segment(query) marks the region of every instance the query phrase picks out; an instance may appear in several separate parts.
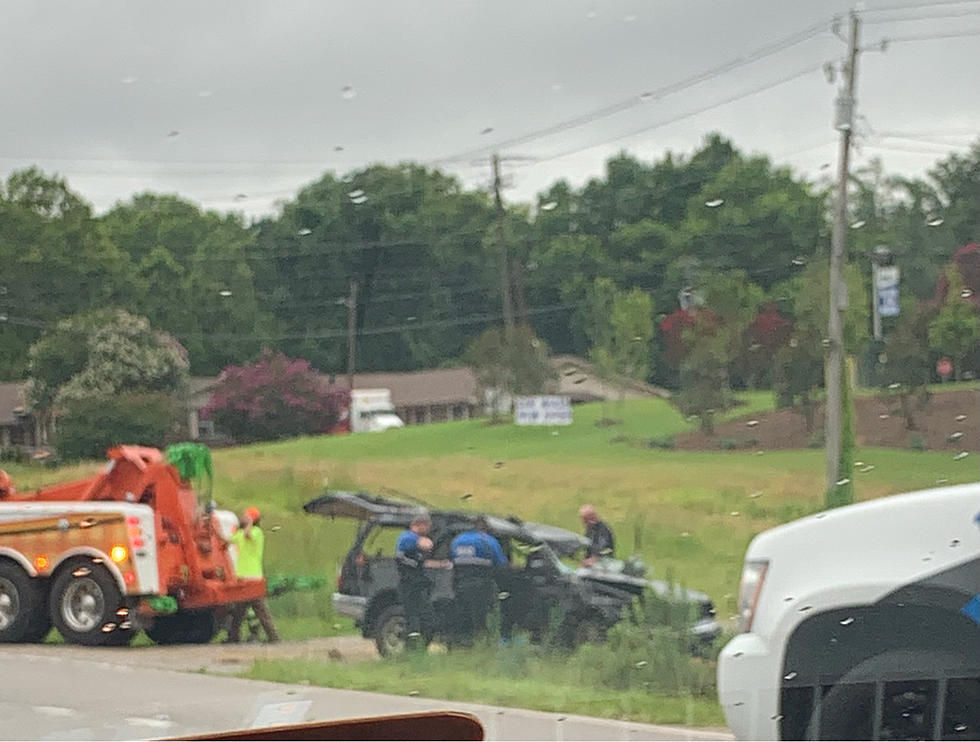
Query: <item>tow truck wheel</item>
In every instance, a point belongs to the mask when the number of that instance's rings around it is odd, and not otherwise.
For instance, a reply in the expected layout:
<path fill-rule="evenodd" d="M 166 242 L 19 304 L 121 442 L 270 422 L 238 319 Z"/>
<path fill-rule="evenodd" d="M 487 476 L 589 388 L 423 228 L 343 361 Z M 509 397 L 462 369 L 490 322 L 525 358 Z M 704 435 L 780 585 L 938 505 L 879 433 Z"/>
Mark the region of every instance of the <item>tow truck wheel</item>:
<path fill-rule="evenodd" d="M 216 636 L 219 626 L 213 611 L 202 610 L 200 611 L 184 611 L 171 615 L 158 616 L 154 618 L 152 624 L 145 632 L 155 643 L 163 645 L 188 644 L 207 644 Z"/>
<path fill-rule="evenodd" d="M 38 583 L 33 579 L 18 565 L 6 560 L 0 560 L 0 642 L 36 641 L 50 630 L 50 624 L 43 615 L 44 603 L 42 590 Z M 40 629 L 45 630 L 38 636 Z"/>
<path fill-rule="evenodd" d="M 50 615 L 52 622 L 68 643 L 92 646 L 114 644 L 117 640 L 116 633 L 123 634 L 127 631 L 118 627 L 121 622 L 119 612 L 125 607 L 123 597 L 113 577 L 105 567 L 90 560 L 73 560 L 59 569 L 52 586 L 50 604 Z"/>

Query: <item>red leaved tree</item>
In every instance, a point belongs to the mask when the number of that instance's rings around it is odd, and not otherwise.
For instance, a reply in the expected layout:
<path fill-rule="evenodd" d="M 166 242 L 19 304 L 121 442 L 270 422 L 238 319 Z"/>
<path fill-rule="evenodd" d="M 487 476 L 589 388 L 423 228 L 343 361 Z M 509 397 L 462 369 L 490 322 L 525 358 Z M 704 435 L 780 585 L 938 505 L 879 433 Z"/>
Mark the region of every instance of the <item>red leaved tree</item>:
<path fill-rule="evenodd" d="M 254 364 L 246 366 L 230 366 L 224 369 L 208 404 L 202 412 L 202 418 L 214 420 L 217 427 L 238 441 L 250 442 L 329 432 L 335 426 L 347 404 L 347 392 L 343 390 L 330 390 L 323 378 L 306 360 L 291 359 L 281 353 L 266 350 Z"/>

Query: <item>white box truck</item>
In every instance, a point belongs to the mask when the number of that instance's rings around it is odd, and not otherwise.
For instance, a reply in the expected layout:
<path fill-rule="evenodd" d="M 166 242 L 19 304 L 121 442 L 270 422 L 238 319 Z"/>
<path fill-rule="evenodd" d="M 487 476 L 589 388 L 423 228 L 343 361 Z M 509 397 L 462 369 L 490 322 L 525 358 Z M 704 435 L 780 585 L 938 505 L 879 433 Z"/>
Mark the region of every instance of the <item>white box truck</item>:
<path fill-rule="evenodd" d="M 351 432 L 355 433 L 364 432 L 377 432 L 393 428 L 399 428 L 404 427 L 404 423 L 398 416 L 393 405 L 390 389 L 356 389 L 351 391 L 350 404 L 350 418 Z"/>

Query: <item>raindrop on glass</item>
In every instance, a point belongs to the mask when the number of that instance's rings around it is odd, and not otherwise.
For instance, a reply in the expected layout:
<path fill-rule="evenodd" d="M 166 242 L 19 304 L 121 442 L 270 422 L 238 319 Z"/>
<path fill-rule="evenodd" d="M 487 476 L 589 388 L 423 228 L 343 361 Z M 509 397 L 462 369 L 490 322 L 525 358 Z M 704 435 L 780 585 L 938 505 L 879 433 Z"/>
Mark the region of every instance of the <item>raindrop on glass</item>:
<path fill-rule="evenodd" d="M 298 231 L 299 236 L 308 236 L 308 235 L 312 234 L 312 230 L 308 228 L 303 228 Z"/>
<path fill-rule="evenodd" d="M 415 690 L 411 690 L 408 694 L 410 697 L 415 697 L 420 695 L 419 691 Z"/>
<path fill-rule="evenodd" d="M 680 534 L 682 538 L 686 538 L 690 536 L 690 533 L 686 531 Z"/>
<path fill-rule="evenodd" d="M 854 619 L 853 617 L 849 617 L 845 619 L 844 619 L 839 622 L 841 626 L 848 626 L 854 623 Z"/>
<path fill-rule="evenodd" d="M 179 136 L 179 131 L 175 130 L 171 130 L 167 135 L 168 138 L 174 138 L 178 136 Z"/>
<path fill-rule="evenodd" d="M 239 202 L 247 199 L 248 198 L 247 194 L 243 193 L 239 193 L 235 195 L 233 200 Z"/>
<path fill-rule="evenodd" d="M 967 730 L 967 725 L 963 724 L 958 724 L 954 726 L 954 731 L 957 732 L 963 732 Z"/>
<path fill-rule="evenodd" d="M 866 221 L 862 220 L 857 220 L 850 225 L 850 229 L 860 229 L 866 225 Z"/>
<path fill-rule="evenodd" d="M 127 85 L 132 84 L 138 81 L 138 78 L 135 76 L 126 76 L 121 79 L 120 82 Z"/>
<path fill-rule="evenodd" d="M 754 499 L 762 496 L 763 492 L 761 491 L 752 492 L 749 496 L 750 499 Z"/>
<path fill-rule="evenodd" d="M 501 600 L 505 600 L 509 598 L 510 597 L 510 593 L 506 591 L 502 591 L 500 592 L 499 592 L 497 597 Z"/>
<path fill-rule="evenodd" d="M 945 484 L 949 482 L 949 478 L 939 478 L 935 481 L 937 485 Z"/>
<path fill-rule="evenodd" d="M 960 414 L 955 417 L 956 422 L 962 422 L 966 420 L 967 416 L 964 414 Z"/>
<path fill-rule="evenodd" d="M 963 434 L 961 431 L 958 431 L 953 433 L 948 436 L 949 440 L 953 441 L 957 440 L 961 438 Z"/>
<path fill-rule="evenodd" d="M 705 202 L 705 206 L 711 208 L 715 208 L 720 206 L 724 203 L 724 199 L 716 198 L 717 199 L 712 199 Z"/>
<path fill-rule="evenodd" d="M 736 517 L 740 515 L 740 512 L 738 511 L 731 511 L 730 515 Z"/>
<path fill-rule="evenodd" d="M 333 147 L 333 151 L 336 152 L 340 152 L 344 150 L 344 147 L 340 145 L 337 145 Z"/>
<path fill-rule="evenodd" d="M 357 93 L 353 86 L 346 85 L 341 88 L 340 93 L 341 98 L 346 100 L 350 100 L 356 97 Z"/>
<path fill-rule="evenodd" d="M 348 197 L 351 199 L 355 199 L 360 197 L 364 195 L 364 191 L 360 189 L 356 189 L 348 193 Z"/>
<path fill-rule="evenodd" d="M 879 414 L 879 419 L 884 420 L 890 419 L 890 415 L 887 413 L 881 413 L 883 414 Z"/>
<path fill-rule="evenodd" d="M 412 322 L 417 320 L 417 317 L 413 315 L 414 316 L 409 316 L 405 318 L 407 322 Z"/>
<path fill-rule="evenodd" d="M 888 385 L 888 389 L 893 390 L 898 389 L 901 387 L 901 383 L 895 382 Z"/>
<path fill-rule="evenodd" d="M 798 346 L 798 340 L 795 338 L 791 338 L 789 342 L 789 346 L 793 348 L 799 347 Z"/>
<path fill-rule="evenodd" d="M 749 350 L 753 352 L 756 352 L 760 350 L 762 346 L 758 343 L 753 343 L 749 346 Z"/>
<path fill-rule="evenodd" d="M 832 164 L 828 163 L 824 163 L 820 166 L 819 170 L 826 170 L 830 168 Z"/>
<path fill-rule="evenodd" d="M 770 717 L 772 721 L 781 721 L 784 717 L 784 716 L 780 714 L 777 714 Z"/>
<path fill-rule="evenodd" d="M 644 660 L 640 660 L 635 663 L 635 667 L 639 669 L 644 667 L 647 666 L 648 662 Z"/>
<path fill-rule="evenodd" d="M 628 14 L 624 16 L 623 21 L 627 23 L 631 23 L 636 21 L 637 19 L 637 15 L 633 14 Z"/>
<path fill-rule="evenodd" d="M 836 486 L 844 486 L 848 484 L 851 480 L 848 478 L 843 478 L 835 482 Z"/>
<path fill-rule="evenodd" d="M 459 498 L 462 500 L 467 500 L 473 497 L 473 493 L 465 493 Z"/>
<path fill-rule="evenodd" d="M 551 211 L 555 209 L 558 205 L 556 201 L 549 201 L 541 204 L 538 208 L 542 211 Z"/>
<path fill-rule="evenodd" d="M 799 609 L 799 612 L 806 612 L 812 609 L 812 606 L 808 605 L 804 606 Z"/>
<path fill-rule="evenodd" d="M 960 293 L 960 297 L 964 299 L 970 299 L 973 295 L 973 291 L 969 288 L 963 288 Z"/>
<path fill-rule="evenodd" d="M 232 291 L 227 289 L 223 289 L 218 292 L 221 297 L 228 297 L 232 296 Z"/>
<path fill-rule="evenodd" d="M 750 420 L 745 424 L 749 427 L 754 427 L 758 425 L 760 421 L 756 420 Z"/>
<path fill-rule="evenodd" d="M 649 102 L 655 99 L 655 97 L 652 93 L 648 92 L 643 92 L 639 97 L 640 102 L 645 103 Z"/>
<path fill-rule="evenodd" d="M 798 672 L 792 671 L 790 672 L 784 676 L 784 680 L 790 681 L 797 677 L 797 673 Z"/>
<path fill-rule="evenodd" d="M 213 96 L 213 91 L 209 90 L 202 90 L 197 93 L 198 98 L 208 98 Z"/>
<path fill-rule="evenodd" d="M 365 195 L 350 199 L 350 201 L 353 204 L 358 205 L 366 203 L 368 201 L 368 197 Z"/>
<path fill-rule="evenodd" d="M 764 451 L 760 450 L 755 452 L 755 455 L 760 456 L 764 454 Z"/>
<path fill-rule="evenodd" d="M 950 543 L 950 548 L 954 548 L 958 547 L 961 543 L 959 539 L 952 539 Z"/>
<path fill-rule="evenodd" d="M 480 131 L 480 135 L 487 135 L 493 132 L 494 131 L 493 127 L 486 127 Z"/>
<path fill-rule="evenodd" d="M 821 343 L 823 347 L 829 347 L 830 345 L 830 340 L 826 338 L 825 338 L 821 340 Z"/>
<path fill-rule="evenodd" d="M 784 602 L 791 602 L 796 599 L 795 598 L 791 596 L 788 596 L 784 598 Z"/>
<path fill-rule="evenodd" d="M 954 460 L 961 460 L 966 458 L 969 456 L 969 452 L 965 451 L 962 451 L 955 456 L 954 455 Z"/>
<path fill-rule="evenodd" d="M 944 222 L 944 218 L 936 216 L 932 216 L 926 222 L 927 226 L 936 227 L 941 226 Z"/>
<path fill-rule="evenodd" d="M 868 466 L 863 467 L 859 470 L 863 473 L 867 473 L 874 470 L 876 466 L 872 465 L 868 465 Z"/>
<path fill-rule="evenodd" d="M 806 260 L 802 257 L 796 257 L 791 261 L 792 265 L 797 266 L 803 266 L 806 264 Z"/>
<path fill-rule="evenodd" d="M 736 652 L 732 655 L 735 658 L 743 656 L 744 652 L 740 651 Z"/>
<path fill-rule="evenodd" d="M 864 462 L 862 461 L 855 461 L 853 466 L 860 467 L 864 466 Z"/>

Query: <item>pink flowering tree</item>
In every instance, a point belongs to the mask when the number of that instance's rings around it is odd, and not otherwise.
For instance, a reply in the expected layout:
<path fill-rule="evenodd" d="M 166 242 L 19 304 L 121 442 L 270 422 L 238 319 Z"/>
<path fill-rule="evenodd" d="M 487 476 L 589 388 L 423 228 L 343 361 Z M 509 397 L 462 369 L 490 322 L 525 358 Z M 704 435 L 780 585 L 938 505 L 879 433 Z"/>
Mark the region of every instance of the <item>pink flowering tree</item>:
<path fill-rule="evenodd" d="M 224 369 L 208 404 L 202 412 L 203 419 L 212 419 L 218 428 L 242 443 L 330 432 L 335 426 L 347 404 L 347 393 L 343 390 L 332 390 L 306 360 L 291 359 L 281 353 L 265 350 L 254 364 L 245 366 L 230 366 Z"/>

